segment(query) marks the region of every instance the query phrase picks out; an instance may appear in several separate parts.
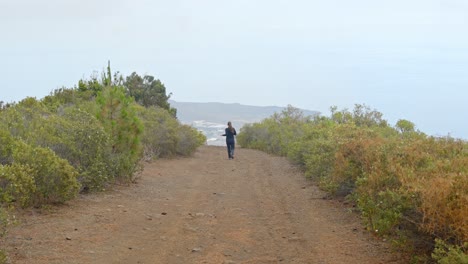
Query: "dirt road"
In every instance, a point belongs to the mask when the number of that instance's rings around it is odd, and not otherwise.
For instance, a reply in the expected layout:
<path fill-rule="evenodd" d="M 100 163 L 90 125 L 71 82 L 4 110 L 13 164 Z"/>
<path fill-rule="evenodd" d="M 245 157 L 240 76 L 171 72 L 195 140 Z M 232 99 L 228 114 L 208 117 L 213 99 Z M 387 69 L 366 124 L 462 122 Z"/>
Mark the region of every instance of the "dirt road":
<path fill-rule="evenodd" d="M 283 158 L 275 157 L 254 150 L 238 149 L 235 160 L 228 160 L 225 148 L 204 146 L 193 157 L 170 160 L 160 160 L 147 165 L 137 184 L 119 187 L 105 193 L 82 196 L 64 206 L 50 209 L 47 213 L 28 212 L 20 217 L 20 224 L 12 228 L 4 242 L 12 263 L 212 263 L 321 263 L 325 264 L 342 263 L 401 263 L 388 246 L 377 241 L 364 231 L 357 216 L 339 202 L 322 199 L 325 195 L 308 181 Z"/>

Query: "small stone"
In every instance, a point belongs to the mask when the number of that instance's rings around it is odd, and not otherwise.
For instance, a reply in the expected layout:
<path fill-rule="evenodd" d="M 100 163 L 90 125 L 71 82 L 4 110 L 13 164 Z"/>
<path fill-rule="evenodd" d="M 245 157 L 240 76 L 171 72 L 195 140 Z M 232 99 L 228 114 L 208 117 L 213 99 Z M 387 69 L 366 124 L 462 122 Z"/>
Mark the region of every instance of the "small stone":
<path fill-rule="evenodd" d="M 196 252 L 200 252 L 203 250 L 201 248 L 197 247 L 198 248 L 193 248 L 191 251 L 195 253 Z"/>
<path fill-rule="evenodd" d="M 162 212 L 161 215 L 167 215 L 167 213 L 166 212 Z"/>
<path fill-rule="evenodd" d="M 66 239 L 67 240 L 72 240 L 72 238 L 67 236 Z"/>
<path fill-rule="evenodd" d="M 297 236 L 292 236 L 294 237 L 290 237 L 288 240 L 288 241 L 293 242 L 298 242 L 303 240 L 303 239 Z"/>

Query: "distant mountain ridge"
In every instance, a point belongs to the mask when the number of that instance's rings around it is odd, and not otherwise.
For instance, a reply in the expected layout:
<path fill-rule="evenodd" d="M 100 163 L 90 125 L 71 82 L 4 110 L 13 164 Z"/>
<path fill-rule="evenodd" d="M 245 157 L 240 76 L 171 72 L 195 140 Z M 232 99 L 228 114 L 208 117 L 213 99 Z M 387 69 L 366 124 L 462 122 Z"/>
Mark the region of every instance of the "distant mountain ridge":
<path fill-rule="evenodd" d="M 224 132 L 227 122 L 231 121 L 233 125 L 239 132 L 243 125 L 258 122 L 273 115 L 273 114 L 282 112 L 287 107 L 269 106 L 258 106 L 244 105 L 237 103 L 227 103 L 209 102 L 205 103 L 193 102 L 179 102 L 171 100 L 169 102 L 172 107 L 177 109 L 177 117 L 182 123 L 189 124 L 202 131 L 207 136 L 209 145 L 224 145 L 224 138 L 220 136 Z M 317 111 L 305 110 L 301 109 L 306 116 L 314 116 L 321 113 Z"/>
<path fill-rule="evenodd" d="M 257 122 L 269 117 L 275 113 L 279 113 L 287 107 L 269 106 L 258 106 L 244 105 L 237 103 L 227 103 L 209 102 L 205 103 L 191 102 L 180 102 L 169 100 L 171 106 L 177 109 L 177 115 L 179 120 L 183 122 L 190 122 L 203 120 L 211 122 L 224 124 L 228 121 L 239 122 L 243 124 Z M 309 115 L 313 116 L 320 113 L 316 111 L 306 110 L 301 109 L 305 115 Z"/>

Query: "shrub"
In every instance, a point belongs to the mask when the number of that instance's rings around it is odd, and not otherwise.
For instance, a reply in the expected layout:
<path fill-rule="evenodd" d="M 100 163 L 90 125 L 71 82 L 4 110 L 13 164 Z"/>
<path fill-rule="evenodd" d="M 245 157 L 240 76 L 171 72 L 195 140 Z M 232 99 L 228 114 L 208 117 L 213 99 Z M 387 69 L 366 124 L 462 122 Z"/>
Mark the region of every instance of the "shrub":
<path fill-rule="evenodd" d="M 15 203 L 19 204 L 21 207 L 25 207 L 31 204 L 32 195 L 36 190 L 34 178 L 30 176 L 34 173 L 32 169 L 27 165 L 23 165 L 14 163 L 10 165 L 0 165 L 0 204 L 5 204 L 9 205 Z"/>
<path fill-rule="evenodd" d="M 177 133 L 177 139 L 178 137 L 176 148 L 176 152 L 178 155 L 187 156 L 192 154 L 199 146 L 203 145 L 206 141 L 206 137 L 199 131 L 187 125 L 179 125 Z"/>
<path fill-rule="evenodd" d="M 36 186 L 32 199 L 35 205 L 40 205 L 48 203 L 62 203 L 75 197 L 78 192 L 80 186 L 77 180 L 78 173 L 67 161 L 58 157 L 54 152 L 49 149 L 38 147 L 32 147 L 23 142 L 18 141 L 13 151 L 13 158 L 15 163 L 17 163 L 30 166 L 33 172 L 34 181 Z"/>
<path fill-rule="evenodd" d="M 259 149 L 269 153 L 285 156 L 288 154 L 289 145 L 294 143 L 298 137 L 302 137 L 304 125 L 309 121 L 309 117 L 305 117 L 300 110 L 291 106 L 289 106 L 279 114 L 275 113 L 272 117 L 265 119 L 259 124 L 250 125 L 244 126 L 241 133 L 239 133 L 238 140 L 239 145 L 246 147 Z"/>
<path fill-rule="evenodd" d="M 0 239 L 5 235 L 7 231 L 7 227 L 9 223 L 8 215 L 5 209 L 1 206 L 0 207 Z M 7 263 L 8 260 L 6 252 L 2 249 L 1 244 L 0 246 L 0 264 L 4 264 Z"/>
<path fill-rule="evenodd" d="M 206 137 L 195 129 L 189 126 L 180 124 L 178 120 L 173 117 L 173 115 L 164 109 L 156 107 L 142 108 L 139 108 L 139 116 L 144 124 L 145 127 L 142 139 L 146 159 L 149 159 L 161 157 L 170 157 L 176 155 L 184 155 L 184 156 L 192 154 L 196 149 L 198 147 L 206 142 Z"/>
<path fill-rule="evenodd" d="M 67 161 L 57 156 L 52 150 L 40 147 L 33 147 L 18 139 L 13 138 L 9 133 L 0 129 L 0 145 L 3 149 L 0 153 L 2 155 L 1 160 L 7 161 L 1 169 L 6 174 L 2 176 L 2 182 L 6 187 L 3 193 L 5 197 L 19 198 L 19 203 L 25 205 L 30 201 L 35 205 L 41 205 L 47 203 L 58 203 L 63 202 L 72 198 L 76 195 L 79 188 L 79 184 L 76 178 L 78 173 Z M 29 197 L 22 197 L 30 190 Z M 34 188 L 29 185 L 32 181 L 35 185 Z M 13 186 L 7 187 L 13 182 Z M 5 165 L 11 165 L 6 168 Z M 27 179 L 29 175 L 31 180 Z"/>
<path fill-rule="evenodd" d="M 452 240 L 461 245 L 464 241 L 468 241 L 468 203 L 468 159 L 467 144 L 466 142 L 449 138 L 429 138 L 425 140 L 416 140 L 406 146 L 404 155 L 400 163 L 410 169 L 412 173 L 407 174 L 402 177 L 405 184 L 410 190 L 420 196 L 421 201 L 418 208 L 424 216 L 419 226 L 427 233 L 432 234 L 447 241 Z"/>
<path fill-rule="evenodd" d="M 7 227 L 9 224 L 9 217 L 5 209 L 1 206 L 0 207 L 0 239 L 5 235 L 7 231 Z M 8 260 L 8 258 L 6 253 L 2 248 L 0 244 L 0 264 L 6 264 Z"/>
<path fill-rule="evenodd" d="M 0 238 L 4 236 L 6 233 L 9 222 L 7 211 L 1 206 L 0 207 Z"/>
<path fill-rule="evenodd" d="M 126 96 L 123 87 L 117 86 L 108 86 L 103 88 L 98 94 L 96 101 L 98 108 L 97 116 L 109 136 L 110 148 L 111 153 L 109 165 L 115 178 L 121 181 L 128 182 L 133 180 L 134 174 L 139 168 L 138 163 L 142 156 L 141 135 L 143 131 L 143 126 L 137 115 L 137 108 L 132 98 Z"/>
<path fill-rule="evenodd" d="M 145 156 L 149 159 L 161 157 L 169 157 L 176 154 L 177 136 L 177 131 L 179 124 L 175 118 L 165 110 L 161 108 L 153 107 L 145 108 L 141 107 L 139 110 L 139 115 L 144 124 L 145 129 L 143 134 L 142 141 L 144 148 Z"/>
<path fill-rule="evenodd" d="M 268 147 L 268 140 L 271 136 L 266 126 L 263 121 L 262 123 L 248 124 L 244 125 L 241 132 L 238 134 L 237 139 L 238 144 L 246 148 L 258 149 L 263 151 L 268 152 L 267 145 Z"/>
<path fill-rule="evenodd" d="M 7 257 L 6 253 L 2 250 L 0 248 L 0 264 L 8 263 L 7 262 Z"/>
<path fill-rule="evenodd" d="M 468 255 L 467 251 L 468 247 L 468 242 L 463 245 L 465 246 L 456 246 L 448 245 L 440 239 L 436 239 L 436 245 L 433 253 L 432 254 L 433 259 L 437 261 L 437 263 L 442 264 L 455 264 L 453 263 L 462 264 L 468 264 Z"/>
<path fill-rule="evenodd" d="M 75 107 L 71 107 L 64 110 L 63 117 L 69 125 L 57 128 L 60 132 L 61 137 L 67 144 L 63 145 L 63 149 L 52 148 L 59 156 L 69 161 L 71 165 L 75 167 L 79 173 L 78 179 L 81 184 L 83 189 L 94 191 L 103 189 L 113 178 L 112 171 L 108 165 L 110 162 L 110 156 L 109 137 L 97 119 L 92 115 Z"/>
<path fill-rule="evenodd" d="M 82 187 L 91 190 L 99 190 L 112 179 L 111 169 L 106 165 L 110 163 L 110 155 L 109 138 L 103 127 L 94 115 L 80 109 L 81 106 L 94 110 L 88 103 L 83 103 L 79 106 L 58 107 L 57 113 L 50 112 L 43 104 L 32 98 L 28 98 L 2 112 L 0 118 L 3 122 L 4 129 L 10 131 L 15 137 L 23 139 L 27 143 L 33 146 L 38 146 L 51 149 L 60 157 L 67 160 L 79 172 L 79 176 L 78 180 L 82 183 Z M 54 105 L 54 96 L 47 97 L 48 103 Z M 59 94 L 64 95 L 65 90 Z"/>
<path fill-rule="evenodd" d="M 380 113 L 365 106 L 357 105 L 352 113 L 346 110 L 338 111 L 333 107 L 331 118 L 318 117 L 311 121 L 293 122 L 285 116 L 276 115 L 259 123 L 246 126 L 238 137 L 240 144 L 244 147 L 256 148 L 268 152 L 286 156 L 293 162 L 303 167 L 307 176 L 319 179 L 320 186 L 330 192 L 340 195 L 347 195 L 355 201 L 369 229 L 380 235 L 396 236 L 397 240 L 410 242 L 412 238 L 405 239 L 409 235 L 418 231 L 421 238 L 437 237 L 447 245 L 444 252 L 452 252 L 444 255 L 437 253 L 438 259 L 450 261 L 461 260 L 459 252 L 467 253 L 464 244 L 468 239 L 468 157 L 467 142 L 450 138 L 435 138 L 416 131 L 413 123 L 405 120 L 399 120 L 395 128 L 389 127 Z"/>
<path fill-rule="evenodd" d="M 56 113 L 60 113 L 63 109 L 71 106 L 80 105 L 86 102 L 93 101 L 94 95 L 91 90 L 84 90 L 63 88 L 59 88 L 54 90 L 51 94 L 43 98 L 41 101 L 47 108 L 50 111 Z"/>

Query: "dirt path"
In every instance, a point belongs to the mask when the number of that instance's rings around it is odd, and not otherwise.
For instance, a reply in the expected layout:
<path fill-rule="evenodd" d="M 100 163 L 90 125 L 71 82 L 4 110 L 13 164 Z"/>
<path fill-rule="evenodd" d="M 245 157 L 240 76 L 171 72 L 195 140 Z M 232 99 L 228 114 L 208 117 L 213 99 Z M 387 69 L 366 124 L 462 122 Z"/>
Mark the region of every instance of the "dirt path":
<path fill-rule="evenodd" d="M 224 147 L 206 147 L 201 148 L 193 157 L 173 160 L 162 160 L 147 165 L 140 181 L 129 187 L 120 187 L 106 193 L 83 196 L 56 210 L 45 214 L 31 213 L 20 217 L 21 224 L 11 229 L 4 243 L 13 263 L 217 263 L 360 263 L 400 263 L 397 256 L 391 252 L 386 245 L 379 243 L 364 231 L 357 216 L 337 202 L 321 199 L 324 195 L 283 159 L 252 150 L 238 149 L 236 160 L 228 160 Z"/>

